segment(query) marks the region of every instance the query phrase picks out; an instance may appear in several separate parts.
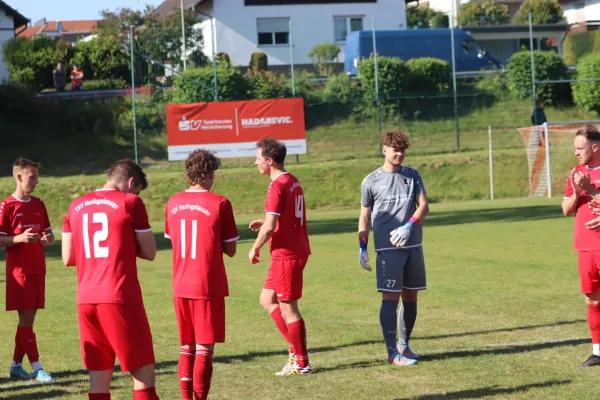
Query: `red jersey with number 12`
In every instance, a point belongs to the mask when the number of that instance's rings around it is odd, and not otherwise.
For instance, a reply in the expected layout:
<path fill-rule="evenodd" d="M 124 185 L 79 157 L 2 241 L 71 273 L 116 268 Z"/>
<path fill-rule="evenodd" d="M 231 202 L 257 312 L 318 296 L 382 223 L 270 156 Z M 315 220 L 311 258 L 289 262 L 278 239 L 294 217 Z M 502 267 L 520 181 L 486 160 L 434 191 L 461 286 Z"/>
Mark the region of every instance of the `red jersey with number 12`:
<path fill-rule="evenodd" d="M 239 238 L 231 203 L 225 197 L 204 190 L 200 191 L 187 190 L 171 197 L 166 205 L 165 230 L 165 237 L 171 239 L 173 250 L 173 296 L 191 299 L 216 299 L 223 298 L 229 295 L 227 278 L 223 256 L 223 242 L 236 242 Z"/>
<path fill-rule="evenodd" d="M 109 189 L 101 189 L 94 192 L 81 196 L 72 203 L 64 220 L 63 234 L 71 234 L 77 269 L 78 288 L 77 304 L 118 304 L 133 305 L 142 304 L 142 294 L 137 275 L 137 243 L 135 232 L 151 231 L 145 206 L 141 198 L 136 195 Z"/>
<path fill-rule="evenodd" d="M 301 185 L 298 179 L 288 172 L 284 172 L 273 179 L 269 186 L 266 199 L 265 208 L 266 214 L 273 214 L 279 216 L 276 228 L 272 235 L 269 243 L 272 258 L 285 258 L 306 257 L 311 254 L 307 230 L 304 193 Z"/>
<path fill-rule="evenodd" d="M 583 190 L 580 196 L 576 207 L 576 211 L 574 233 L 574 244 L 575 250 L 579 252 L 584 251 L 596 251 L 600 250 L 600 232 L 586 229 L 585 223 L 598 217 L 592 214 L 591 210 L 588 205 L 592 197 Z M 572 176 L 575 172 L 581 172 L 584 174 L 589 174 L 592 185 L 600 189 L 600 167 L 594 168 L 590 168 L 579 164 L 570 174 L 566 184 L 565 198 L 569 198 L 573 193 Z"/>

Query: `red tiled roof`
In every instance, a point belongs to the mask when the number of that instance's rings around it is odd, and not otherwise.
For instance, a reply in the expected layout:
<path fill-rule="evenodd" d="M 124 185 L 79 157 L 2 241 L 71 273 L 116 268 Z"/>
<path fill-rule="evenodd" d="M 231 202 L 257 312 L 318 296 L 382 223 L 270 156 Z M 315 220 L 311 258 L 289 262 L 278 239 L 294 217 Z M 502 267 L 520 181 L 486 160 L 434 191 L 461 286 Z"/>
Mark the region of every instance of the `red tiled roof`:
<path fill-rule="evenodd" d="M 61 21 L 63 26 L 63 33 L 90 33 L 97 29 L 99 21 L 97 20 L 78 20 L 74 21 Z M 52 33 L 57 33 L 56 29 L 57 21 L 51 21 L 41 26 L 33 26 L 26 28 L 23 32 L 19 34 L 19 37 L 32 38 L 35 34 Z"/>

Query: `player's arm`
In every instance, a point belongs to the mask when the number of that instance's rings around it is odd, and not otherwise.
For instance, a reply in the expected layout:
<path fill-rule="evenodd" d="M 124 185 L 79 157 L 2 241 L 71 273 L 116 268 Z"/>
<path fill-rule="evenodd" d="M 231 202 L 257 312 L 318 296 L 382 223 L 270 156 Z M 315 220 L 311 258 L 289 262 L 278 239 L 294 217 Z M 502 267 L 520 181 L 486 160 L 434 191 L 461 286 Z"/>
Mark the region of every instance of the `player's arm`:
<path fill-rule="evenodd" d="M 145 260 L 152 261 L 155 259 L 157 250 L 156 241 L 154 235 L 152 231 L 136 231 L 135 235 L 137 247 L 137 257 Z"/>
<path fill-rule="evenodd" d="M 72 234 L 63 232 L 61 242 L 61 247 L 62 259 L 65 266 L 71 267 L 76 265 L 75 258 L 75 254 L 72 242 Z"/>
<path fill-rule="evenodd" d="M 361 206 L 358 224 L 358 234 L 359 240 L 362 238 L 368 240 L 369 235 L 371 228 L 371 209 L 365 206 Z"/>
<path fill-rule="evenodd" d="M 229 242 L 224 242 L 223 245 L 223 253 L 229 256 L 230 257 L 234 257 L 236 253 L 237 247 L 237 241 L 233 241 Z"/>
<path fill-rule="evenodd" d="M 570 216 L 576 211 L 578 203 L 582 190 L 581 186 L 575 182 L 576 177 L 577 175 L 574 169 L 567 180 L 567 185 L 564 198 L 561 205 L 562 205 L 563 214 L 566 216 Z"/>
<path fill-rule="evenodd" d="M 4 248 L 11 247 L 17 245 L 21 243 L 37 243 L 40 239 L 40 235 L 37 233 L 33 233 L 31 227 L 21 234 L 13 236 L 9 236 L 5 234 L 0 233 L 0 247 Z"/>
<path fill-rule="evenodd" d="M 279 215 L 270 213 L 267 214 L 261 227 L 252 249 L 257 251 L 261 248 L 268 242 L 276 228 Z"/>
<path fill-rule="evenodd" d="M 137 257 L 150 261 L 155 260 L 157 248 L 155 238 L 148 220 L 148 216 L 145 205 L 141 198 L 135 195 L 131 195 L 126 198 L 126 206 L 132 222 L 135 233 L 136 246 L 137 252 Z"/>
<path fill-rule="evenodd" d="M 413 218 L 419 221 L 423 221 L 424 218 L 428 215 L 429 211 L 428 199 L 426 194 L 427 193 L 423 192 L 417 196 L 416 200 L 417 204 L 417 208 L 413 215 Z"/>

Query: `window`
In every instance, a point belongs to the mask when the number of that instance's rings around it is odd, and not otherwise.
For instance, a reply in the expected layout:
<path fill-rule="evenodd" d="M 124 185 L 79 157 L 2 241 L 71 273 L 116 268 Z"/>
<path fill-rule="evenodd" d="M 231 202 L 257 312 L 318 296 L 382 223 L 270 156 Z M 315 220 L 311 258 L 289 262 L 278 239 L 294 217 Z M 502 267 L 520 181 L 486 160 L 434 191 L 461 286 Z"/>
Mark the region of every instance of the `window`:
<path fill-rule="evenodd" d="M 363 30 L 363 16 L 352 16 L 350 17 L 334 17 L 334 38 L 336 42 L 345 42 L 347 34 L 351 32 L 359 31 Z"/>
<path fill-rule="evenodd" d="M 257 21 L 258 45 L 285 45 L 289 44 L 289 18 L 258 18 Z"/>

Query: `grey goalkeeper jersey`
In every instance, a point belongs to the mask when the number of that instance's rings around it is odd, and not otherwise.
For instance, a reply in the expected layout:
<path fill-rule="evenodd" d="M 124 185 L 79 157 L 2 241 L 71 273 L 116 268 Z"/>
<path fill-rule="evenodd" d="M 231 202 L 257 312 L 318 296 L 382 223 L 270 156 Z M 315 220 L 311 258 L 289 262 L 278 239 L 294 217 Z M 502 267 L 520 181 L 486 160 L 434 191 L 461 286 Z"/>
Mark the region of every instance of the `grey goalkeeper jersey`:
<path fill-rule="evenodd" d="M 372 227 L 375 247 L 375 251 L 398 250 L 390 243 L 390 232 L 410 220 L 417 208 L 417 198 L 419 194 L 426 193 L 422 178 L 416 169 L 402 166 L 397 172 L 387 172 L 379 168 L 365 178 L 361 186 L 361 205 L 372 210 Z M 404 248 L 410 248 L 422 245 L 422 225 L 417 224 Z"/>

